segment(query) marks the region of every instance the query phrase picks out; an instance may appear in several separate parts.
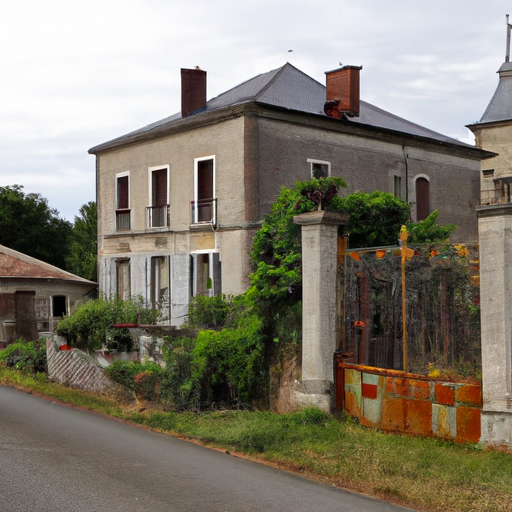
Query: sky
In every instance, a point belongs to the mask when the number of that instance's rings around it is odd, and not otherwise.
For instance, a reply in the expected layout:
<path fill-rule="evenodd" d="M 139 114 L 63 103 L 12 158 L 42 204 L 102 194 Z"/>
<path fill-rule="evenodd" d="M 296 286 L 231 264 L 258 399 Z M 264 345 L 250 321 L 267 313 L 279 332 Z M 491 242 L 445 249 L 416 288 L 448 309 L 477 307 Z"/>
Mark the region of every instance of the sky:
<path fill-rule="evenodd" d="M 449 136 L 471 143 L 473 139 L 465 125 L 479 121 L 497 86 L 499 68 L 506 54 L 506 13 L 512 14 L 512 0 L 218 0 L 22 0 L 2 1 L 0 14 L 0 186 L 23 185 L 25 193 L 40 193 L 62 218 L 73 221 L 82 205 L 95 199 L 95 157 L 87 152 L 92 147 L 180 111 L 180 68 L 200 67 L 208 72 L 208 100 L 255 76 L 289 63 L 324 84 L 326 71 L 345 65 L 361 65 L 361 98 L 389 112 Z"/>

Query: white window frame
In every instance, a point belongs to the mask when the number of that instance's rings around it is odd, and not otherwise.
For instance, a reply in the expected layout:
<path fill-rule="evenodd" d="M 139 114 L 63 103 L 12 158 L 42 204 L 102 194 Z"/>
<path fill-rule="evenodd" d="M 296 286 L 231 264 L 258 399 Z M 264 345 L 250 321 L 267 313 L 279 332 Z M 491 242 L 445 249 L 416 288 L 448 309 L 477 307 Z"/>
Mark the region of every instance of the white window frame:
<path fill-rule="evenodd" d="M 153 230 L 157 230 L 168 229 L 169 225 L 168 214 L 168 209 L 166 208 L 164 212 L 165 219 L 163 226 L 151 226 L 150 218 L 153 213 L 150 209 L 157 205 L 153 205 L 152 173 L 156 171 L 165 170 L 167 175 L 166 182 L 167 183 L 166 190 L 166 205 L 170 205 L 170 165 L 160 165 L 158 166 L 154 166 L 148 167 L 148 206 L 146 210 L 146 222 L 147 228 Z"/>
<path fill-rule="evenodd" d="M 211 160 L 213 161 L 213 195 L 212 199 L 215 200 L 216 198 L 216 162 L 215 155 L 209 155 L 211 156 L 200 157 L 194 159 L 194 217 L 193 222 L 198 224 L 198 163 L 202 161 Z"/>
<path fill-rule="evenodd" d="M 209 254 L 208 265 L 208 278 L 211 279 L 213 285 L 211 289 L 208 290 L 208 296 L 212 297 L 219 293 L 215 288 L 215 282 L 214 267 L 213 254 L 219 254 L 219 264 L 220 262 L 220 251 L 216 250 L 198 250 L 190 253 L 191 257 L 205 254 Z M 197 296 L 198 292 L 197 273 L 197 264 L 193 265 L 192 272 L 192 295 L 193 297 Z"/>
<path fill-rule="evenodd" d="M 166 199 L 166 203 L 169 204 L 170 200 L 170 165 L 161 165 L 159 166 L 152 166 L 148 168 L 148 206 L 156 206 L 152 204 L 152 174 L 154 171 L 163 170 L 165 169 L 167 172 L 167 184 Z"/>
<path fill-rule="evenodd" d="M 309 163 L 310 171 L 310 175 L 311 179 L 314 179 L 313 170 L 313 164 L 317 164 L 326 165 L 328 170 L 326 178 L 331 176 L 331 162 L 322 160 L 308 158 L 307 161 Z"/>
<path fill-rule="evenodd" d="M 114 220 L 114 232 L 118 231 L 117 221 L 118 199 L 118 182 L 119 178 L 128 177 L 128 209 L 130 212 L 130 229 L 127 231 L 131 231 L 132 227 L 132 223 L 133 219 L 132 220 L 131 205 L 131 184 L 130 171 L 123 171 L 125 172 L 115 173 L 115 197 Z"/>

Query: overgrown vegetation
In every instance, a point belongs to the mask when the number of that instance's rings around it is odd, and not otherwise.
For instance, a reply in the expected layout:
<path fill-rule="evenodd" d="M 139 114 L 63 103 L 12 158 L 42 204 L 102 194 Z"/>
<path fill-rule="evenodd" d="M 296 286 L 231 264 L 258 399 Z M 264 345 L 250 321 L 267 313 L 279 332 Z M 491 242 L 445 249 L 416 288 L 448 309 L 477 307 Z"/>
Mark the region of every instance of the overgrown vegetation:
<path fill-rule="evenodd" d="M 262 322 L 252 306 L 241 297 L 230 299 L 220 296 L 195 300 L 190 305 L 191 319 L 198 323 L 193 326 L 218 326 L 218 312 L 224 319 L 225 327 L 217 329 L 204 329 L 199 331 L 196 337 L 166 337 L 163 349 L 163 369 L 151 362 L 116 362 L 106 370 L 112 379 L 130 389 L 139 400 L 156 400 L 169 410 L 195 410 L 214 407 L 251 407 L 265 402 L 267 397 L 267 373 L 265 361 L 265 338 L 262 331 Z"/>
<path fill-rule="evenodd" d="M 40 341 L 32 342 L 27 342 L 23 340 L 19 340 L 0 351 L 0 362 L 4 362 L 7 367 L 32 374 L 45 374 L 47 370 L 46 365 L 46 348 L 45 343 Z"/>
<path fill-rule="evenodd" d="M 113 324 L 137 324 L 139 319 L 142 324 L 154 324 L 160 317 L 160 312 L 154 309 L 146 307 L 141 298 L 134 298 L 124 301 L 116 298 L 111 300 L 101 297 L 80 305 L 70 316 L 65 318 L 57 325 L 56 332 L 60 335 L 65 336 L 70 345 L 89 351 L 100 349 L 104 344 L 108 349 L 122 351 L 131 350 L 132 341 L 127 330 L 113 328 Z"/>
<path fill-rule="evenodd" d="M 158 430 L 201 442 L 234 453 L 243 454 L 301 474 L 318 478 L 327 483 L 387 499 L 414 508 L 447 512 L 510 512 L 512 500 L 512 454 L 490 450 L 474 445 L 462 445 L 431 439 L 384 433 L 363 427 L 346 418 L 333 418 L 314 408 L 309 408 L 297 413 L 280 414 L 258 411 L 222 411 L 195 413 L 164 412 L 121 405 L 116 400 L 41 380 L 36 377 L 6 368 L 5 363 L 0 363 L 0 384 L 22 387 L 58 400 L 101 412 Z"/>

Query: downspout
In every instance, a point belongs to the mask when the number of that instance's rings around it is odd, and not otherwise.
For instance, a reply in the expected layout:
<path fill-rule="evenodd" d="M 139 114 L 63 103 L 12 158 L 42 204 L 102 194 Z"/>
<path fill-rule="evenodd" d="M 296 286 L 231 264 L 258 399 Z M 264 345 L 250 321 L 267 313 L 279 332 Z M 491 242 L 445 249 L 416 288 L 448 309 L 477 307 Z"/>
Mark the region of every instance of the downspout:
<path fill-rule="evenodd" d="M 408 204 L 409 203 L 408 184 L 408 177 L 409 173 L 408 164 L 408 155 L 406 152 L 405 140 L 402 146 L 405 168 L 405 182 L 406 186 L 405 195 L 405 200 Z"/>

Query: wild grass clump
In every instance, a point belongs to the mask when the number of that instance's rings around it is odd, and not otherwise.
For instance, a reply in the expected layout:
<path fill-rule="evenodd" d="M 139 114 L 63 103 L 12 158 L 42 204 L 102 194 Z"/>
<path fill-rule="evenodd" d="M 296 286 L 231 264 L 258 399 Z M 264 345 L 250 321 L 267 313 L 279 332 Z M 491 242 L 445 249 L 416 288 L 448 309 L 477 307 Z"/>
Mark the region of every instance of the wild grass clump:
<path fill-rule="evenodd" d="M 28 342 L 21 339 L 7 346 L 4 350 L 0 351 L 0 362 L 4 361 L 7 367 L 33 374 L 45 374 L 47 370 L 46 346 L 44 341 Z"/>

